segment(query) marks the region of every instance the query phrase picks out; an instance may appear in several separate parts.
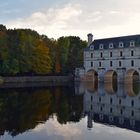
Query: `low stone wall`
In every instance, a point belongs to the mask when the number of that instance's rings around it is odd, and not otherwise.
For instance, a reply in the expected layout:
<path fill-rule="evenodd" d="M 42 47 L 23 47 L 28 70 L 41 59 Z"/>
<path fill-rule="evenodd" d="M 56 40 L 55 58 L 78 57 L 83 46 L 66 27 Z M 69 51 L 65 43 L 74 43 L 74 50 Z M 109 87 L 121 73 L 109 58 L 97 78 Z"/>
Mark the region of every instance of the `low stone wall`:
<path fill-rule="evenodd" d="M 2 77 L 3 82 L 0 85 L 0 89 L 7 88 L 19 88 L 34 87 L 41 87 L 56 86 L 66 86 L 71 85 L 71 84 L 73 80 L 71 77 L 67 76 L 25 76 L 21 77 Z"/>
<path fill-rule="evenodd" d="M 3 82 L 6 83 L 18 83 L 33 82 L 67 82 L 73 79 L 70 78 L 72 77 L 66 76 L 23 76 L 21 77 L 3 77 Z"/>

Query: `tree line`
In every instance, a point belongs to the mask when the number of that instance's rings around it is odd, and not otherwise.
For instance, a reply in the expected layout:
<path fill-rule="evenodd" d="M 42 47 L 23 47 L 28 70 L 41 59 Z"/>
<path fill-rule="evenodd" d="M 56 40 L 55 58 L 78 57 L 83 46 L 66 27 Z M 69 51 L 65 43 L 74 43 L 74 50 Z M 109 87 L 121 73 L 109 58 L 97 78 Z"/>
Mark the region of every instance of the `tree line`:
<path fill-rule="evenodd" d="M 80 38 L 75 36 L 61 37 L 57 40 L 48 38 L 46 35 L 41 35 L 36 32 L 36 31 L 29 29 L 7 29 L 4 25 L 0 25 L 0 75 L 4 76 L 7 75 L 14 75 L 12 76 L 21 75 L 49 75 L 60 74 L 62 75 L 72 73 L 73 75 L 75 67 L 79 67 L 83 66 L 83 50 L 87 45 L 86 41 L 81 40 Z"/>

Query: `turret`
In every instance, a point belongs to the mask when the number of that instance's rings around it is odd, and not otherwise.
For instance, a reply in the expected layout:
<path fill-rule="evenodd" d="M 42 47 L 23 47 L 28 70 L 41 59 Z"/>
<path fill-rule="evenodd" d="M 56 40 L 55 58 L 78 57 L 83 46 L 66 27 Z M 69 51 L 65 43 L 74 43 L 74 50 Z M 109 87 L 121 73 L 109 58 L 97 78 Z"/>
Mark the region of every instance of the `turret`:
<path fill-rule="evenodd" d="M 92 43 L 93 39 L 93 35 L 90 33 L 87 35 L 88 39 L 88 46 Z"/>

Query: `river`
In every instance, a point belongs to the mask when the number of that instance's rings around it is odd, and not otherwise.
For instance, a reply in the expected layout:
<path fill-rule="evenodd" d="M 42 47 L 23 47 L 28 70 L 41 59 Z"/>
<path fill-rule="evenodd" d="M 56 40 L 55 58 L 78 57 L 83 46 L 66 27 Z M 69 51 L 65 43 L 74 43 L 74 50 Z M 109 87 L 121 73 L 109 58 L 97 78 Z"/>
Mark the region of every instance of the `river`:
<path fill-rule="evenodd" d="M 139 90 L 140 85 L 138 83 L 134 84 L 124 85 L 120 84 L 118 85 L 114 85 L 110 83 L 103 84 L 103 83 L 98 84 L 94 83 L 76 83 L 63 86 L 59 86 L 39 87 L 18 88 L 0 89 L 0 139 L 3 140 L 69 140 L 113 140 L 139 140 L 140 138 L 140 88 Z"/>

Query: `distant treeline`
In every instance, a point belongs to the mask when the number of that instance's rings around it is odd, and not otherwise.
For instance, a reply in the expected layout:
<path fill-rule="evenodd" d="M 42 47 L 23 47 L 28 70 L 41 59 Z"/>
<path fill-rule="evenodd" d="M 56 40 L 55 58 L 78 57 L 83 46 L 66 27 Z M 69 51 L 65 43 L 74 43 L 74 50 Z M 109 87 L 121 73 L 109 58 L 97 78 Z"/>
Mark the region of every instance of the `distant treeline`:
<path fill-rule="evenodd" d="M 86 41 L 82 41 L 79 37 L 72 36 L 66 37 L 61 37 L 57 40 L 51 39 L 49 38 L 45 35 L 39 35 L 36 31 L 29 29 L 6 29 L 5 25 L 0 25 L 0 75 L 4 76 L 7 75 L 14 75 L 12 76 L 19 75 L 49 75 L 60 74 L 62 75 L 72 73 L 74 72 L 75 67 L 81 67 L 83 64 L 83 50 L 86 46 L 87 45 Z"/>

